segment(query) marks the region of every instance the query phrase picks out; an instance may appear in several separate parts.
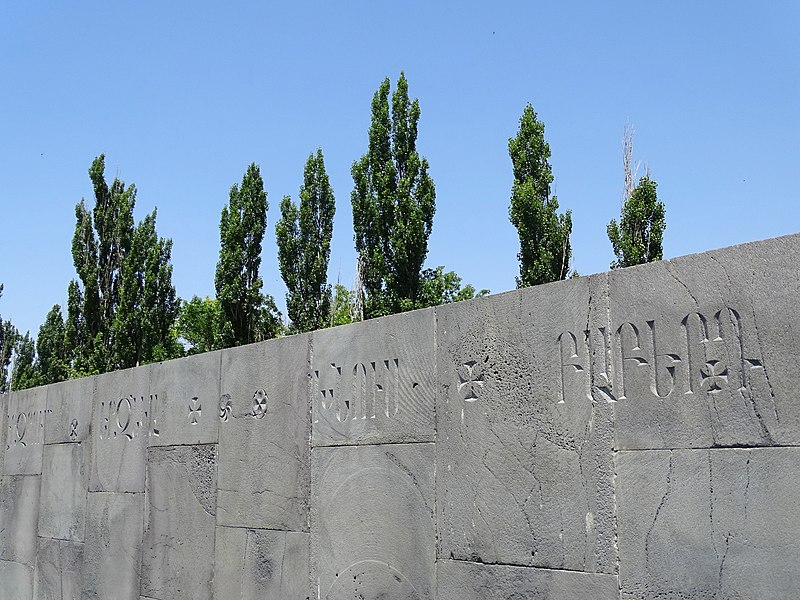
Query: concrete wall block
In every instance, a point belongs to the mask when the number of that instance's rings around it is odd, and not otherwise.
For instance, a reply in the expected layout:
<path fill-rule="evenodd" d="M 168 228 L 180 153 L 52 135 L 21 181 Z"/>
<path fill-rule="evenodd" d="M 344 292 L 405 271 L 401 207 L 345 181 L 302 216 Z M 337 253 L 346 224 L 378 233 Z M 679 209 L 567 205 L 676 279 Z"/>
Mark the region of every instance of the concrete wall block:
<path fill-rule="evenodd" d="M 441 558 L 597 572 L 614 573 L 616 566 L 612 452 L 613 438 L 613 410 L 606 396 L 604 355 L 595 352 L 582 358 L 584 347 L 599 348 L 603 336 L 583 337 L 588 325 L 603 329 L 607 291 L 604 275 L 545 285 L 464 303 L 437 308 L 437 369 L 439 381 L 437 447 L 437 508 Z"/>
<path fill-rule="evenodd" d="M 311 521 L 311 563 L 312 597 L 328 600 L 344 600 L 358 597 L 404 599 L 433 597 L 435 586 L 434 462 L 434 445 L 429 443 L 315 448 L 312 452 L 313 491 Z"/>
<path fill-rule="evenodd" d="M 800 574 L 796 567 L 800 560 L 800 525 L 796 517 L 796 508 L 800 502 L 800 448 L 629 451 L 619 452 L 616 459 L 620 557 L 620 576 L 623 599 L 668 598 L 792 598 L 800 588 Z"/>
<path fill-rule="evenodd" d="M 216 554 L 214 584 L 215 598 L 264 598 L 309 599 L 308 590 L 309 535 L 305 533 L 271 530 L 218 527 L 216 535 Z"/>
<path fill-rule="evenodd" d="M 434 314 L 433 309 L 427 309 L 314 332 L 312 366 L 313 446 L 327 445 L 432 441 L 434 436 L 435 389 Z"/>
<path fill-rule="evenodd" d="M 135 493 L 144 492 L 145 476 L 145 454 L 149 437 L 159 436 L 159 426 L 150 416 L 150 365 L 101 375 L 96 378 L 93 412 L 92 431 L 93 441 L 89 492 L 99 491 Z"/>
<path fill-rule="evenodd" d="M 221 352 L 217 351 L 188 357 L 164 363 L 160 363 L 152 365 L 151 382 L 151 414 L 159 430 L 159 436 L 149 436 L 149 445 L 154 446 L 189 445 L 194 444 L 216 444 L 218 440 L 218 405 L 220 396 Z"/>
<path fill-rule="evenodd" d="M 217 445 L 185 446 L 149 448 L 148 454 L 145 528 L 142 551 L 141 593 L 145 596 L 161 599 L 211 599 L 212 595 L 217 477 Z"/>
<path fill-rule="evenodd" d="M 219 459 L 217 509 L 217 524 L 235 527 L 261 528 L 300 531 L 308 531 L 308 509 L 310 480 L 308 459 L 310 429 L 308 404 L 310 335 L 298 335 L 222 351 L 221 397 L 217 415 L 219 419 Z"/>
<path fill-rule="evenodd" d="M 10 393 L 4 399 L 3 405 L 5 430 L 4 475 L 41 475 L 42 463 L 42 449 L 44 442 L 44 426 L 48 412 L 45 386 Z"/>
<path fill-rule="evenodd" d="M 144 493 L 89 492 L 88 497 L 86 540 L 84 550 L 83 599 L 88 600 L 138 600 L 140 591 L 141 547 L 143 528 Z"/>
<path fill-rule="evenodd" d="M 88 448 L 91 442 L 87 441 L 80 443 L 50 444 L 44 447 L 39 517 L 38 518 L 38 536 L 80 542 L 84 541 L 85 526 L 90 452 Z"/>

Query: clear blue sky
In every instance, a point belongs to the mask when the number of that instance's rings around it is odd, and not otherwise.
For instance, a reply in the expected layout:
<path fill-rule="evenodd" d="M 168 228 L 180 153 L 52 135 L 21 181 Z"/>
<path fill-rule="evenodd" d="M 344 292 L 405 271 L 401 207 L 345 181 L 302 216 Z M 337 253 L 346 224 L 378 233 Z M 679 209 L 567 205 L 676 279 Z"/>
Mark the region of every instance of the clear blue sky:
<path fill-rule="evenodd" d="M 174 280 L 179 296 L 214 295 L 213 278 L 219 249 L 218 222 L 229 190 L 253 160 L 260 165 L 271 204 L 262 267 L 265 289 L 283 306 L 284 288 L 277 267 L 274 227 L 282 195 L 297 196 L 307 155 L 321 146 L 337 201 L 330 278 L 351 285 L 355 263 L 350 202 L 352 163 L 366 151 L 371 97 L 384 77 L 406 72 L 411 94 L 421 102 L 418 148 L 427 159 L 436 185 L 437 209 L 427 263 L 457 271 L 466 282 L 498 292 L 514 288 L 519 242 L 507 216 L 512 175 L 506 146 L 526 102 L 532 103 L 546 128 L 559 203 L 572 211 L 574 266 L 582 275 L 606 270 L 613 257 L 605 225 L 619 213 L 623 181 L 620 142 L 627 119 L 636 127 L 634 158 L 648 164 L 667 209 L 666 258 L 799 231 L 800 111 L 800 3 L 794 2 L 386 2 L 374 0 L 359 2 L 248 3 L 172 2 L 101 3 L 7 2 L 0 6 L 0 204 L 3 256 L 0 279 L 5 285 L 0 314 L 34 335 L 52 304 L 65 304 L 67 284 L 74 275 L 70 247 L 77 201 L 94 201 L 87 170 L 95 155 L 106 153 L 106 175 L 138 186 L 137 220 L 157 205 L 159 234 L 174 239 Z"/>

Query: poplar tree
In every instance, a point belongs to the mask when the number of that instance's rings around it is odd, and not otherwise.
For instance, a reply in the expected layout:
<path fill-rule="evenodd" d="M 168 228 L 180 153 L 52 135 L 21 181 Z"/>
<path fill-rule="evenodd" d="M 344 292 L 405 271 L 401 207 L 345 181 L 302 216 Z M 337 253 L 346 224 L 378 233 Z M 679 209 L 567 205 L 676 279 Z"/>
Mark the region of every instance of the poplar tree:
<path fill-rule="evenodd" d="M 72 247 L 73 260 L 80 282 L 72 281 L 68 289 L 68 310 L 65 336 L 71 349 L 72 373 L 76 375 L 94 374 L 176 356 L 180 353 L 172 327 L 177 311 L 177 302 L 171 280 L 171 240 L 159 239 L 155 232 L 155 210 L 135 228 L 133 213 L 136 197 L 135 185 L 127 186 L 116 177 L 109 186 L 104 177 L 104 154 L 93 160 L 89 173 L 95 193 L 95 206 L 90 213 L 83 199 L 76 207 L 76 225 Z"/>
<path fill-rule="evenodd" d="M 664 204 L 657 198 L 657 183 L 648 176 L 643 176 L 623 205 L 619 223 L 612 219 L 606 229 L 616 258 L 610 265 L 612 269 L 621 268 L 663 259 L 663 233 L 666 226 Z"/>
<path fill-rule="evenodd" d="M 268 204 L 259 167 L 254 163 L 247 168 L 240 187 L 234 184 L 230 190 L 229 202 L 222 210 L 220 224 L 220 251 L 215 278 L 215 288 L 221 311 L 221 337 L 224 347 L 237 346 L 275 337 L 280 331 L 280 317 L 272 297 L 261 292 L 263 283 L 259 273 L 263 238 L 266 229 Z"/>
<path fill-rule="evenodd" d="M 335 210 L 335 200 L 325 168 L 322 151 L 318 149 L 316 153 L 309 156 L 304 169 L 304 181 L 299 193 L 299 209 L 288 196 L 284 197 L 280 206 L 281 218 L 276 225 L 276 233 L 280 271 L 287 288 L 286 303 L 292 331 L 305 332 L 323 328 L 328 320 L 331 306 L 331 286 L 326 282 Z"/>
<path fill-rule="evenodd" d="M 3 320 L 0 316 L 0 394 L 9 391 L 9 367 L 19 333 L 10 320 Z M 3 284 L 0 284 L 0 297 L 2 297 L 3 289 Z"/>
<path fill-rule="evenodd" d="M 17 336 L 14 352 L 14 363 L 11 378 L 11 390 L 21 390 L 37 386 L 39 383 L 34 363 L 35 359 L 35 343 L 29 332 L 22 336 Z"/>
<path fill-rule="evenodd" d="M 36 344 L 37 354 L 35 366 L 40 385 L 55 383 L 66 380 L 69 376 L 68 354 L 66 344 L 66 334 L 65 325 L 60 306 L 56 304 L 48 313 L 44 322 L 39 329 Z"/>
<path fill-rule="evenodd" d="M 409 101 L 407 80 L 402 72 L 389 105 L 390 80 L 386 77 L 373 97 L 368 152 L 354 163 L 351 170 L 355 186 L 351 195 L 356 249 L 359 254 L 364 295 L 364 317 L 369 318 L 413 309 L 418 305 L 422 265 L 426 257 L 435 209 L 435 186 L 428 172 L 428 162 L 417 153 L 416 144 L 420 108 L 418 100 Z"/>
<path fill-rule="evenodd" d="M 550 194 L 553 177 L 549 159 L 551 155 L 550 148 L 544 137 L 544 124 L 537 119 L 537 115 L 532 106 L 527 104 L 520 119 L 517 135 L 509 140 L 508 145 L 514 176 L 509 213 L 510 220 L 518 230 L 520 245 L 518 256 L 520 264 L 520 274 L 516 279 L 517 287 L 523 287 L 565 279 L 568 275 L 571 256 L 570 236 L 572 228 L 571 211 L 558 215 L 558 199 Z"/>

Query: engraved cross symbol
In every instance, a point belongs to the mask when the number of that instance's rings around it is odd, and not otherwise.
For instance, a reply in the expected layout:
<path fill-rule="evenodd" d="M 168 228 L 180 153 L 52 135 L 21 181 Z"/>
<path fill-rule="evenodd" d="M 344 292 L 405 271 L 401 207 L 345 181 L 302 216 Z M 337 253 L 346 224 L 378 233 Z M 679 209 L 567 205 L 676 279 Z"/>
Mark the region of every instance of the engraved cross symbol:
<path fill-rule="evenodd" d="M 716 360 L 710 360 L 701 368 L 702 380 L 702 385 L 708 382 L 708 391 L 711 393 L 717 393 L 722 390 L 722 384 L 727 384 L 728 378 L 728 371 L 726 366 Z"/>
<path fill-rule="evenodd" d="M 259 389 L 254 393 L 253 400 L 253 409 L 252 416 L 257 419 L 263 418 L 267 410 L 267 395 L 264 389 Z"/>
<path fill-rule="evenodd" d="M 484 385 L 483 367 L 475 361 L 468 361 L 456 370 L 459 380 L 458 389 L 463 399 L 467 402 L 473 402 L 477 400 Z"/>
<path fill-rule="evenodd" d="M 188 415 L 189 422 L 193 425 L 196 425 L 201 414 L 201 403 L 199 402 L 197 397 L 192 397 L 189 404 Z"/>
<path fill-rule="evenodd" d="M 78 423 L 77 419 L 72 419 L 71 424 L 70 438 L 74 440 L 77 438 L 77 431 Z"/>

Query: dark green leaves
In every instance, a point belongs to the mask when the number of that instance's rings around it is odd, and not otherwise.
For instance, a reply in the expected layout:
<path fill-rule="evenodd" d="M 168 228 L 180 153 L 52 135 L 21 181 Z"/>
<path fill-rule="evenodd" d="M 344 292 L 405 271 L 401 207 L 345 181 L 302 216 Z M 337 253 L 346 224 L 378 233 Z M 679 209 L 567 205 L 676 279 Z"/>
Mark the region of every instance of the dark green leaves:
<path fill-rule="evenodd" d="M 520 274 L 517 278 L 517 288 L 565 279 L 568 275 L 571 256 L 570 236 L 572 227 L 571 211 L 559 216 L 557 198 L 550 195 L 550 185 L 554 179 L 549 162 L 550 148 L 544 138 L 544 124 L 538 121 L 533 107 L 529 103 L 524 110 L 516 137 L 509 139 L 509 152 L 513 166 L 514 177 L 509 214 L 510 220 L 518 230 L 520 241 Z"/>
<path fill-rule="evenodd" d="M 624 203 L 619 224 L 613 219 L 606 229 L 617 259 L 609 265 L 613 269 L 636 265 L 663 259 L 662 239 L 665 226 L 665 206 L 657 197 L 657 183 L 646 176 L 641 178 L 628 200 Z"/>

